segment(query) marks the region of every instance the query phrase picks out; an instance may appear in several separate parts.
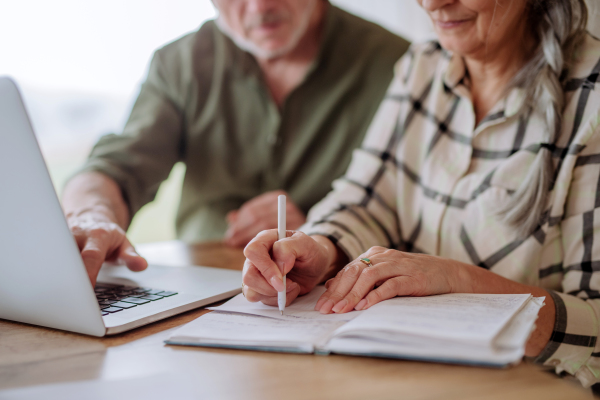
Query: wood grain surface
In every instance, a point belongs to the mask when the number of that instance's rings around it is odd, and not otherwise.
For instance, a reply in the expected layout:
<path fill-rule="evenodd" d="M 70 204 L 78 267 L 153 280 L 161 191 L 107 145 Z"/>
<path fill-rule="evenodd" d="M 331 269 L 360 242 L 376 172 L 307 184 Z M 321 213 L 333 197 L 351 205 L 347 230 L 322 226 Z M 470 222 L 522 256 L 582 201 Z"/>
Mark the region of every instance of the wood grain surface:
<path fill-rule="evenodd" d="M 0 320 L 0 390 L 34 385 L 87 380 L 107 381 L 160 374 L 176 374 L 186 376 L 199 398 L 238 399 L 306 399 L 319 398 L 370 399 L 376 398 L 431 399 L 591 399 L 593 395 L 571 379 L 563 379 L 526 361 L 515 367 L 504 369 L 494 369 L 361 357 L 300 355 L 176 346 L 168 346 L 163 343 L 173 330 L 205 313 L 204 309 L 198 309 L 112 337 L 98 338 Z M 244 260 L 242 251 L 216 243 L 189 245 L 173 241 L 141 246 L 137 249 L 152 263 L 163 265 L 202 265 L 241 270 Z"/>

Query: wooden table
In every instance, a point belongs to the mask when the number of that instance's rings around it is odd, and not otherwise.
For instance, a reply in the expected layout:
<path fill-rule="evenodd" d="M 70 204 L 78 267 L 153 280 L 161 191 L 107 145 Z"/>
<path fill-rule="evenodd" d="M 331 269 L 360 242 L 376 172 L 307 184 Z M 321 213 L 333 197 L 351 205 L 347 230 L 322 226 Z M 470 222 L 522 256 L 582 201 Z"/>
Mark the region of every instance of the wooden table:
<path fill-rule="evenodd" d="M 176 328 L 207 312 L 199 309 L 112 337 L 98 338 L 0 320 L 0 390 L 52 383 L 93 380 L 106 385 L 115 380 L 164 374 L 179 374 L 187 376 L 195 394 L 200 398 L 265 399 L 302 399 L 325 398 L 362 399 L 387 398 L 426 399 L 591 399 L 591 393 L 572 380 L 562 379 L 528 362 L 503 370 L 417 362 L 331 355 L 327 356 L 282 354 L 233 350 L 170 346 L 164 345 L 163 340 Z M 137 247 L 152 263 L 176 266 L 190 264 L 241 269 L 244 258 L 240 250 L 228 248 L 216 243 L 189 246 L 179 242 L 164 242 Z"/>

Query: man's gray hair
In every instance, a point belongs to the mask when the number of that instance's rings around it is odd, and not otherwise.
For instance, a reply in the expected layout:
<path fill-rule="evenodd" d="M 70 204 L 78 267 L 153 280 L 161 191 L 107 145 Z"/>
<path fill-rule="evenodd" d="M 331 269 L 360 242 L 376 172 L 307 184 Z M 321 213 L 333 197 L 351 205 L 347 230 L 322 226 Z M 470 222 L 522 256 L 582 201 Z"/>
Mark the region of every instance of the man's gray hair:
<path fill-rule="evenodd" d="M 510 199 L 499 211 L 499 216 L 507 223 L 515 228 L 521 238 L 525 238 L 537 228 L 548 205 L 548 195 L 554 179 L 554 166 L 551 149 L 560 135 L 565 100 L 564 85 L 568 70 L 575 59 L 575 53 L 585 38 L 587 21 L 587 7 L 584 0 L 528 0 L 529 16 L 528 24 L 533 30 L 539 43 L 533 56 L 514 78 L 510 87 L 519 87 L 525 90 L 525 101 L 521 111 L 521 117 L 527 118 L 527 114 L 534 110 L 539 112 L 544 116 L 547 127 L 545 141 L 548 145 L 540 148 L 532 165 L 525 179 Z"/>

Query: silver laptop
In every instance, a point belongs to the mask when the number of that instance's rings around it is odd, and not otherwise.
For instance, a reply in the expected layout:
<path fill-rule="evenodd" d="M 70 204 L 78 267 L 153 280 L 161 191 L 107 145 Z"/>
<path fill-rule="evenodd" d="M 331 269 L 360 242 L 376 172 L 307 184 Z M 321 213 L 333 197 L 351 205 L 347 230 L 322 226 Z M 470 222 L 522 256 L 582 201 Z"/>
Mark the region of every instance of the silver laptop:
<path fill-rule="evenodd" d="M 207 267 L 164 267 L 152 265 L 144 272 L 132 272 L 123 266 L 103 266 L 95 288 L 91 285 L 75 241 L 69 230 L 17 87 L 10 78 L 0 78 L 0 318 L 97 336 L 115 334 L 236 295 L 241 291 L 241 272 Z"/>

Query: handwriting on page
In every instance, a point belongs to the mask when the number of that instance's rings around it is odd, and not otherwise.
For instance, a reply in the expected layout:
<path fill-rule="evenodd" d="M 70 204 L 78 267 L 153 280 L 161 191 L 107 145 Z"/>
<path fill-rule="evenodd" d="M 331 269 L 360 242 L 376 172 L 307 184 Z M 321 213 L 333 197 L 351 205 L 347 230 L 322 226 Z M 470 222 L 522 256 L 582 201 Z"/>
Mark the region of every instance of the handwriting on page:
<path fill-rule="evenodd" d="M 351 322 L 340 328 L 336 333 L 345 335 L 353 332 L 378 330 L 465 341 L 473 341 L 485 343 L 490 343 L 510 319 L 525 303 L 531 295 L 449 294 L 436 296 L 420 297 L 404 297 L 391 299 L 375 305 Z"/>
<path fill-rule="evenodd" d="M 193 341 L 208 342 L 214 341 L 222 344 L 229 341 L 247 345 L 271 343 L 275 344 L 286 343 L 310 343 L 317 342 L 321 338 L 326 337 L 345 322 L 329 322 L 305 320 L 299 320 L 291 321 L 237 314 L 218 312 L 211 312 L 195 320 L 178 330 L 174 335 L 181 341 L 186 337 Z"/>
<path fill-rule="evenodd" d="M 358 316 L 361 312 L 354 311 L 346 314 L 333 314 L 323 315 L 313 309 L 320 297 L 326 290 L 324 286 L 317 286 L 309 293 L 304 296 L 299 297 L 290 305 L 286 307 L 283 315 L 281 315 L 277 307 L 268 306 L 261 303 L 252 303 L 248 301 L 240 294 L 221 306 L 208 308 L 208 309 L 225 312 L 232 312 L 244 314 L 264 316 L 284 320 L 308 319 L 312 320 L 333 321 L 349 321 Z"/>

